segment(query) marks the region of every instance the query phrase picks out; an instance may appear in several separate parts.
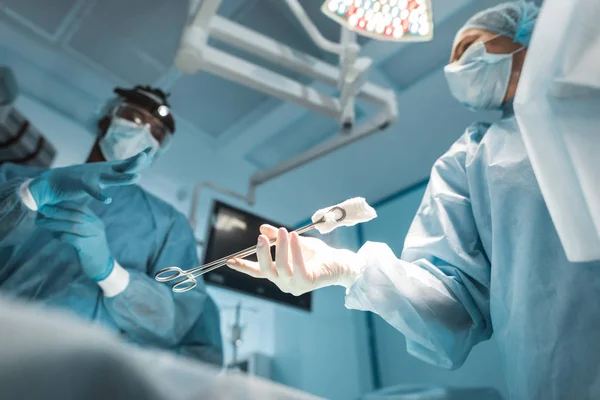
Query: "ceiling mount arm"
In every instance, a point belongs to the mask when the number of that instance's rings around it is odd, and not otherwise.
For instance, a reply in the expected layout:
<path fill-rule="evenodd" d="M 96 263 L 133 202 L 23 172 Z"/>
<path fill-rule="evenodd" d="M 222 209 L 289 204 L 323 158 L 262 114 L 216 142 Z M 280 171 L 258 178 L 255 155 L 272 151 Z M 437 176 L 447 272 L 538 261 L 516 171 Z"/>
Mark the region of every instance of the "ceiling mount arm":
<path fill-rule="evenodd" d="M 343 45 L 339 43 L 336 43 L 325 38 L 311 20 L 298 0 L 285 0 L 288 6 L 316 45 L 320 48 L 328 52 L 340 55 L 346 51 Z M 359 46 L 355 44 L 357 54 L 359 50 Z"/>

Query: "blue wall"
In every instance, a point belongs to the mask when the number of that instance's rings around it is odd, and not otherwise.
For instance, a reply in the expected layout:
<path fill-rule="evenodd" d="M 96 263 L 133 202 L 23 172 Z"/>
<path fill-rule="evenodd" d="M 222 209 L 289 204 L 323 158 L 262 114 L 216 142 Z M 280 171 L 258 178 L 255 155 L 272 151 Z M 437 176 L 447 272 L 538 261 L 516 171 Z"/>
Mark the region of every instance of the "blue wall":
<path fill-rule="evenodd" d="M 274 380 L 329 399 L 354 399 L 371 390 L 370 371 L 367 349 L 366 331 L 364 313 L 344 308 L 344 289 L 339 287 L 329 287 L 315 291 L 313 297 L 314 311 L 310 314 L 280 309 L 275 313 L 275 351 Z"/>
<path fill-rule="evenodd" d="M 380 381 L 383 387 L 401 384 L 426 383 L 464 387 L 493 387 L 499 390 L 506 396 L 505 386 L 498 348 L 493 340 L 482 343 L 475 347 L 465 364 L 459 369 L 455 371 L 450 371 L 438 368 L 425 363 L 409 355 L 405 348 L 405 341 L 403 336 L 379 317 L 375 315 L 374 328 Z M 362 226 L 362 240 L 387 243 L 399 258 L 402 251 L 404 240 L 419 205 L 425 189 L 426 184 L 421 184 L 411 190 L 376 207 L 378 214 L 378 218 Z"/>

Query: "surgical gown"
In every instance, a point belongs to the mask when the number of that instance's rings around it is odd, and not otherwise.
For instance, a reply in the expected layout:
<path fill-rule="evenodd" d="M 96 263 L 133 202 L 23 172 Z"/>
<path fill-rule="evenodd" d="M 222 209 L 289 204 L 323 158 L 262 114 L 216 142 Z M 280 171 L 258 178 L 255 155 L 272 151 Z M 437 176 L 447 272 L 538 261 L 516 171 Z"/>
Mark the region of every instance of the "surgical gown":
<path fill-rule="evenodd" d="M 600 262 L 572 263 L 568 261 L 538 186 L 515 119 L 509 108 L 502 119 L 494 125 L 475 123 L 434 165 L 426 192 L 406 239 L 402 256 L 399 260 L 385 244 L 366 243 L 358 253 L 367 261 L 368 268 L 347 292 L 346 307 L 375 312 L 406 336 L 408 353 L 433 364 L 448 368 L 457 368 L 463 363 L 473 346 L 494 336 L 500 347 L 509 393 L 513 399 L 600 399 Z"/>
<path fill-rule="evenodd" d="M 108 205 L 90 201 L 89 206 L 104 223 L 108 245 L 115 260 L 129 272 L 130 282 L 124 291 L 113 297 L 105 297 L 99 286 L 84 274 L 74 248 L 56 239 L 52 233 L 34 226 L 35 213 L 26 208 L 20 200 L 17 190 L 26 179 L 39 175 L 44 170 L 5 163 L 0 169 L 0 291 L 6 296 L 39 301 L 49 306 L 67 309 L 81 317 L 112 330 L 126 339 L 137 344 L 169 350 L 219 365 L 222 360 L 222 346 L 218 308 L 207 294 L 202 280 L 194 290 L 180 294 L 174 294 L 167 285 L 154 281 L 153 276 L 161 268 L 176 266 L 186 269 L 198 266 L 198 261 L 193 233 L 184 216 L 167 204 L 137 186 L 116 187 L 106 191 L 114 200 Z"/>

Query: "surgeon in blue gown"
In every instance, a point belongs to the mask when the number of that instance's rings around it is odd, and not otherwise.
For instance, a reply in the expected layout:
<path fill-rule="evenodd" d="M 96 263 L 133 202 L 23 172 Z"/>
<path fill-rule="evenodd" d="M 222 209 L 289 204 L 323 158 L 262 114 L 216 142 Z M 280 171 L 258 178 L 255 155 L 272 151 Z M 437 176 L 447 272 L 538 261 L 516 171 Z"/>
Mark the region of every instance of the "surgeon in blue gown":
<path fill-rule="evenodd" d="M 301 237 L 270 226 L 262 226 L 258 244 L 258 263 L 231 259 L 228 266 L 255 277 L 270 279 L 284 291 L 298 295 L 330 284 L 347 287 L 345 304 L 348 308 L 375 312 L 405 335 L 408 353 L 435 365 L 451 369 L 461 367 L 474 345 L 494 336 L 500 347 L 510 397 L 514 399 L 600 399 L 600 262 L 574 263 L 568 261 L 534 175 L 511 105 L 539 9 L 531 3 L 518 1 L 502 4 L 474 15 L 457 34 L 450 62 L 445 71 L 451 93 L 469 109 L 503 110 L 503 119 L 493 124 L 475 122 L 433 166 L 427 190 L 405 241 L 403 253 L 399 259 L 384 243 L 366 243 L 358 253 L 332 248 L 318 239 Z M 271 259 L 267 238 L 278 240 L 275 261 Z"/>
<path fill-rule="evenodd" d="M 98 123 L 99 135 L 86 164 L 63 169 L 45 170 L 9 164 L 0 166 L 0 290 L 2 295 L 37 301 L 72 313 L 109 329 L 138 344 L 168 350 L 218 365 L 222 363 L 222 345 L 218 310 L 201 280 L 193 291 L 175 295 L 167 285 L 155 281 L 152 276 L 163 267 L 176 266 L 187 269 L 198 265 L 194 235 L 184 215 L 136 185 L 104 185 L 104 197 L 113 199 L 110 205 L 93 198 L 64 199 L 64 185 L 77 185 L 98 178 L 89 168 L 126 159 L 146 149 L 150 159 L 156 158 L 167 148 L 176 127 L 164 92 L 148 87 L 137 87 L 130 89 L 116 89 L 117 96 L 105 106 L 105 113 Z"/>

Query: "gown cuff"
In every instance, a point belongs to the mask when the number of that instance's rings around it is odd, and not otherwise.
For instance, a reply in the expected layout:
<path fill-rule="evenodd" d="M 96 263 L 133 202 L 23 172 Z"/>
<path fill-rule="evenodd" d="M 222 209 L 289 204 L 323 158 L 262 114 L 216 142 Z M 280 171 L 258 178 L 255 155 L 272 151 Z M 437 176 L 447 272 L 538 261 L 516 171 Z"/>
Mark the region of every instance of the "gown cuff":
<path fill-rule="evenodd" d="M 97 282 L 97 283 L 103 291 L 105 297 L 115 297 L 126 289 L 129 283 L 130 278 L 128 271 L 123 268 L 115 260 L 113 270 L 104 280 Z"/>
<path fill-rule="evenodd" d="M 29 185 L 32 179 L 27 179 L 19 188 L 19 196 L 23 204 L 28 208 L 33 211 L 38 211 L 38 206 L 35 201 L 29 189 Z"/>

